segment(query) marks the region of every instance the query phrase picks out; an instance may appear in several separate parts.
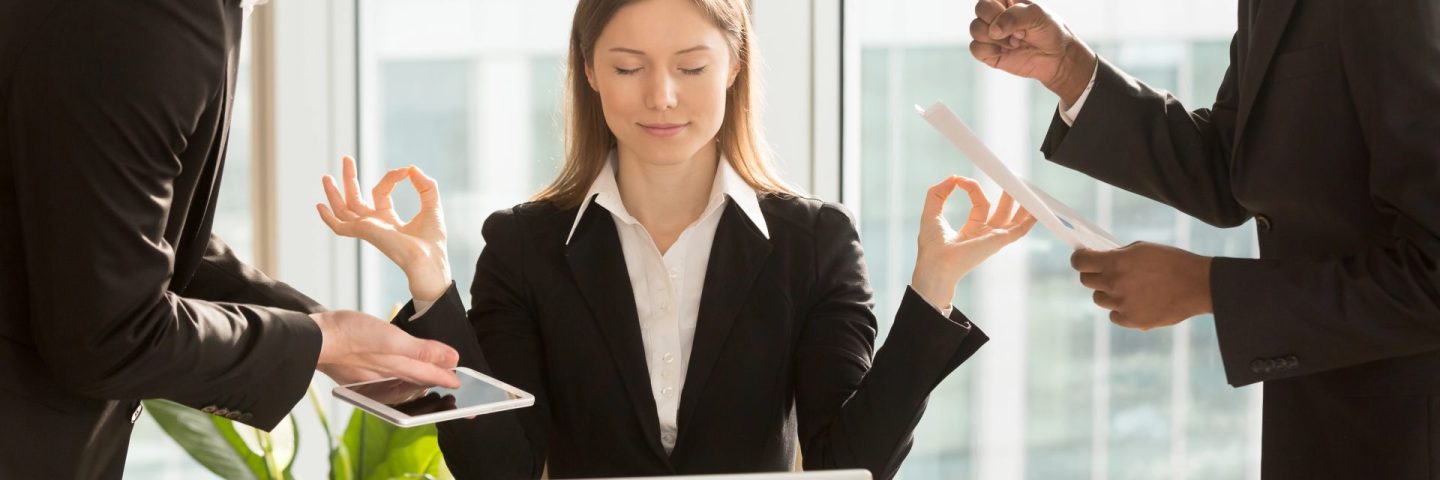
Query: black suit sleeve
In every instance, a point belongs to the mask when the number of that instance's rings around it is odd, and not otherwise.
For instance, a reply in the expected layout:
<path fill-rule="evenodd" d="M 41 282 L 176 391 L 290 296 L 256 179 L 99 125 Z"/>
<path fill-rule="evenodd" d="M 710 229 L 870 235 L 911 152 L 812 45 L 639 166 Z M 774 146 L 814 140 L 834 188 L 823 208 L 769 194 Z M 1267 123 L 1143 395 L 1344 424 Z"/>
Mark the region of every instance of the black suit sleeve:
<path fill-rule="evenodd" d="M 1242 224 L 1251 216 L 1233 197 L 1229 169 L 1234 139 L 1238 100 L 1238 84 L 1233 66 L 1227 70 L 1212 108 L 1189 111 L 1167 92 L 1158 91 L 1127 75 L 1102 59 L 1098 67 L 1092 89 L 1073 126 L 1067 126 L 1056 113 L 1041 149 L 1047 159 L 1110 184 L 1169 205 L 1212 225 L 1231 228 Z M 1236 45 L 1232 40 L 1230 57 L 1234 65 Z"/>
<path fill-rule="evenodd" d="M 533 407 L 478 416 L 471 420 L 457 420 L 438 424 L 438 440 L 448 466 L 458 478 L 541 478 L 547 456 L 547 431 L 549 406 L 544 381 L 543 353 L 533 314 L 528 307 L 522 263 L 522 235 L 517 217 L 510 211 L 501 211 L 490 216 L 481 228 L 486 244 L 479 258 L 471 291 L 473 308 L 467 313 L 454 286 L 423 315 L 412 320 L 415 305 L 409 304 L 396 316 L 395 324 L 414 336 L 440 341 L 458 349 L 461 365 L 495 377 L 534 395 L 536 399 Z"/>
<path fill-rule="evenodd" d="M 240 261 L 219 236 L 212 235 L 199 268 L 182 294 L 191 298 L 220 302 L 260 305 L 307 313 L 317 313 L 326 310 L 320 304 L 287 284 L 274 280 L 251 266 Z"/>
<path fill-rule="evenodd" d="M 15 160 L 12 171 L 18 215 L 18 224 L 1 227 L 19 229 L 26 264 L 4 266 L 25 269 L 30 321 L 37 350 L 61 386 L 80 394 L 103 399 L 167 398 L 192 407 L 211 405 L 253 415 L 247 423 L 263 428 L 273 428 L 306 391 L 322 343 L 317 325 L 303 313 L 251 305 L 218 303 L 189 298 L 169 291 L 175 256 L 164 235 L 172 202 L 188 135 L 223 107 L 219 78 L 209 78 L 219 50 L 196 48 L 168 48 L 167 32 L 109 19 L 75 27 L 95 32 L 83 36 L 61 31 L 31 41 L 0 101 L 7 124 L 2 145 Z"/>
<path fill-rule="evenodd" d="M 1339 51 L 1370 157 L 1368 182 L 1375 207 L 1395 217 L 1388 244 L 1370 250 L 1344 253 L 1324 262 L 1216 258 L 1212 268 L 1212 287 L 1217 328 L 1228 377 L 1236 385 L 1315 372 L 1440 349 L 1440 106 L 1440 77 L 1435 74 L 1440 61 L 1440 2 L 1433 1 L 1360 1 L 1344 3 L 1352 11 L 1341 17 Z M 1250 364 L 1279 356 L 1294 357 L 1297 368 L 1280 369 L 1252 368 Z M 1252 289 L 1246 285 L 1265 285 L 1265 289 Z"/>
<path fill-rule="evenodd" d="M 913 431 L 925 409 L 930 392 L 954 369 L 976 352 L 988 338 L 955 310 L 948 319 L 908 287 L 884 347 L 871 359 L 877 327 L 859 236 L 847 212 L 828 204 L 820 210 L 816 226 L 817 288 L 796 353 L 797 416 L 805 469 L 865 468 L 878 478 L 893 477 L 913 444 Z"/>

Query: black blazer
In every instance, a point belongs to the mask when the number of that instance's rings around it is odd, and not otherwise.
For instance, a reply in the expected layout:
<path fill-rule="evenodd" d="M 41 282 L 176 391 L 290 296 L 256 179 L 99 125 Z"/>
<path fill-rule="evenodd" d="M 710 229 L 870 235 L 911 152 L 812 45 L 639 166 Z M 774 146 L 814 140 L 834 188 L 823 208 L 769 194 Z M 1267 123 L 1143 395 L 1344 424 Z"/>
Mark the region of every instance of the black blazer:
<path fill-rule="evenodd" d="M 1440 471 L 1440 36 L 1440 0 L 1242 0 L 1229 67 L 1212 108 L 1188 112 L 1174 99 L 1102 62 L 1094 87 L 1072 129 L 1056 118 L 1042 149 L 1050 160 L 1175 207 L 1217 227 L 1237 226 L 1254 217 L 1258 228 L 1261 259 L 1216 258 L 1211 269 L 1216 328 L 1226 375 L 1235 387 L 1265 381 L 1262 472 L 1266 478 L 1436 478 Z"/>
<path fill-rule="evenodd" d="M 166 398 L 265 428 L 275 426 L 306 391 L 321 344 L 318 329 L 304 312 L 319 309 L 315 302 L 237 261 L 225 244 L 210 234 L 227 136 L 242 16 L 235 0 L 161 0 L 126 2 L 91 0 L 0 1 L 0 426 L 0 479 L 120 478 L 139 398 Z"/>
<path fill-rule="evenodd" d="M 547 463 L 552 477 L 653 475 L 792 470 L 798 438 L 806 469 L 866 468 L 879 478 L 892 477 L 910 449 L 913 432 L 932 389 L 988 339 L 957 312 L 947 319 L 912 291 L 906 292 L 885 347 L 872 356 L 876 326 L 859 237 L 848 214 L 838 206 L 813 200 L 764 196 L 759 202 L 771 235 L 767 240 L 732 200 L 728 200 L 715 236 L 704 283 L 692 354 L 678 412 L 679 432 L 672 455 L 664 454 L 629 276 L 611 214 L 595 203 L 586 210 L 568 247 L 564 242 L 579 208 L 559 210 L 546 203 L 527 203 L 492 215 L 482 227 L 487 244 L 478 261 L 468 316 L 454 287 L 422 317 L 410 321 L 413 305 L 397 316 L 397 324 L 416 336 L 444 341 L 459 350 L 462 364 L 493 375 L 537 395 L 535 407 L 439 424 L 439 440 L 448 465 L 459 478 L 535 478 Z"/>

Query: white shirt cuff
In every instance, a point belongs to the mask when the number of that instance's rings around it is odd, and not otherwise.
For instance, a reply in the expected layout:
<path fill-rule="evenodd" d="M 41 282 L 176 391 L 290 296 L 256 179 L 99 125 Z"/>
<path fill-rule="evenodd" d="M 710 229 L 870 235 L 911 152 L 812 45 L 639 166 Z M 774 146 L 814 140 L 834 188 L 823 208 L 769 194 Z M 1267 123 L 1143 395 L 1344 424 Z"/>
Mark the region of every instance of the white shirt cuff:
<path fill-rule="evenodd" d="M 412 299 L 415 309 L 415 313 L 407 320 L 412 321 L 424 315 L 438 300 L 424 301 L 416 299 Z"/>
<path fill-rule="evenodd" d="M 1057 106 L 1058 113 L 1062 120 L 1069 126 L 1073 126 L 1074 121 L 1078 116 L 1095 83 L 1098 72 L 1099 63 L 1098 62 L 1086 87 L 1073 105 L 1066 107 L 1061 100 Z"/>

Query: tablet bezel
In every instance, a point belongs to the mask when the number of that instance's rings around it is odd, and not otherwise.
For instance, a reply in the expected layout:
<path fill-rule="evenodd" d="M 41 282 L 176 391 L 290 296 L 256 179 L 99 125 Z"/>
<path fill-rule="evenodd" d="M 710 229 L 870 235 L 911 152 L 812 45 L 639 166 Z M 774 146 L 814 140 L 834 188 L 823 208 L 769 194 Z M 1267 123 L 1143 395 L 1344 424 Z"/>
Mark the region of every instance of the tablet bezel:
<path fill-rule="evenodd" d="M 406 428 L 473 416 L 527 407 L 534 405 L 534 395 L 467 367 L 458 367 L 452 370 L 458 375 L 466 375 L 501 389 L 518 398 L 497 402 L 415 416 L 406 414 L 357 392 L 351 388 L 369 384 L 396 380 L 394 377 L 338 386 L 331 391 L 334 396 L 394 425 Z"/>

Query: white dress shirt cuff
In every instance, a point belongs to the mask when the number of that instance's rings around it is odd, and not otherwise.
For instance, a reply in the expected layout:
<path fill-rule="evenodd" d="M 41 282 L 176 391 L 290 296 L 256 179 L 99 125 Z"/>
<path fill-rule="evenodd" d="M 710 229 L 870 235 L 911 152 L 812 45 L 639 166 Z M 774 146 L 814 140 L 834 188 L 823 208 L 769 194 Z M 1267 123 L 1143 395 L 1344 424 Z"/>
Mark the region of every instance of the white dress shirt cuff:
<path fill-rule="evenodd" d="M 1098 72 L 1099 63 L 1097 62 L 1096 68 L 1092 73 L 1091 79 L 1074 104 L 1068 107 L 1065 106 L 1062 99 L 1058 104 L 1057 107 L 1058 114 L 1067 126 L 1072 126 L 1075 120 L 1078 116 L 1095 83 Z"/>
<path fill-rule="evenodd" d="M 433 300 L 425 301 L 417 299 L 412 300 L 415 312 L 408 320 L 412 321 L 424 315 L 439 299 L 438 298 Z"/>

